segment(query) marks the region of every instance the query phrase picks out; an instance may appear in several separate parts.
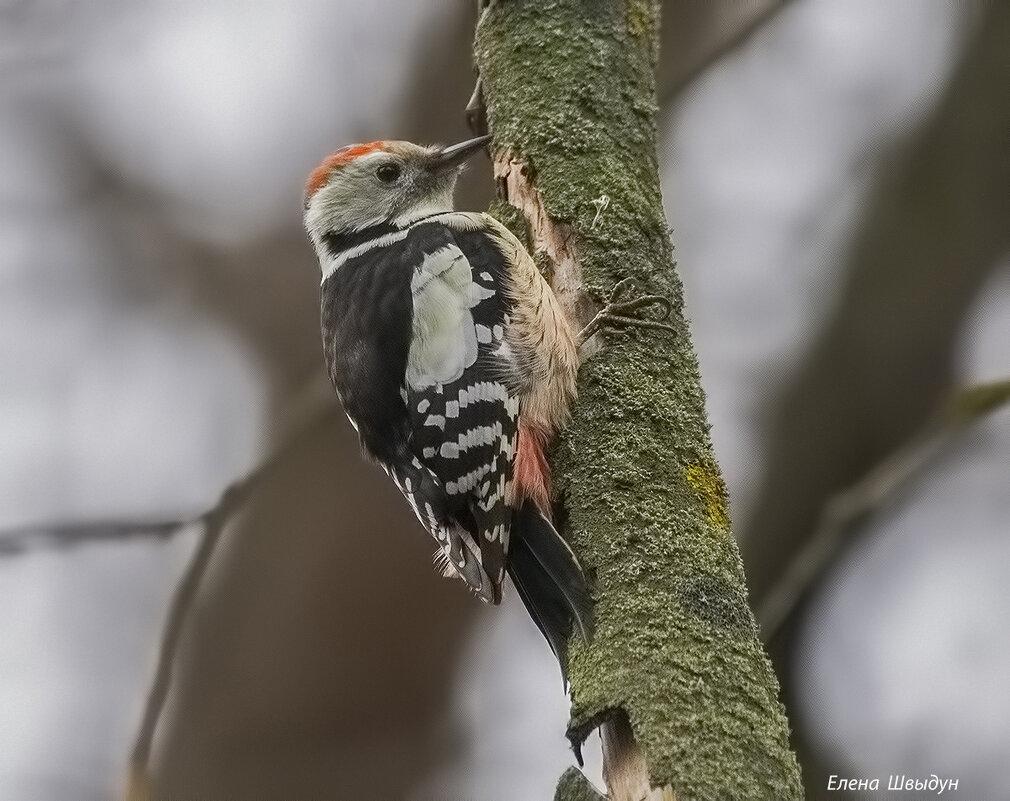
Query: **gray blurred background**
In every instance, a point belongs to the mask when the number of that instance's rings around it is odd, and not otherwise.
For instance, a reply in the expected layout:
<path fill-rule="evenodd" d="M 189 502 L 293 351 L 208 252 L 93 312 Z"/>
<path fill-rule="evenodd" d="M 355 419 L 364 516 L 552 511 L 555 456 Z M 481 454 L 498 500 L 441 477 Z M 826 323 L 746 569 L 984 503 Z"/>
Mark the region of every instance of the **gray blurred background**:
<path fill-rule="evenodd" d="M 186 517 L 212 505 L 222 490 L 285 440 L 294 405 L 319 374 L 318 269 L 300 227 L 301 182 L 326 152 L 351 141 L 392 138 L 450 142 L 467 136 L 462 112 L 472 87 L 473 3 L 317 0 L 94 0 L 0 0 L 0 588 L 0 798 L 11 801 L 99 801 L 121 793 L 171 593 L 200 535 L 192 526 L 169 537 L 131 536 L 100 521 Z M 953 388 L 1010 376 L 1009 166 L 1010 4 L 999 2 L 832 0 L 677 0 L 665 3 L 660 90 L 664 189 L 713 427 L 756 606 L 762 605 L 822 521 L 829 501 L 913 441 Z M 429 569 L 430 549 L 391 483 L 360 459 L 353 431 L 336 415 L 298 445 L 227 531 L 185 630 L 174 683 L 154 746 L 156 785 L 177 800 L 343 798 L 545 801 L 570 758 L 563 735 L 568 707 L 550 651 L 515 599 L 489 610 Z M 813 798 L 823 793 L 829 775 L 958 777 L 961 798 L 1010 799 L 1010 581 L 1010 415 L 1005 408 L 960 432 L 869 515 L 770 642 Z M 490 168 L 483 162 L 469 171 L 459 205 L 482 209 L 490 199 Z M 599 780 L 598 740 L 589 741 L 589 773 Z"/>

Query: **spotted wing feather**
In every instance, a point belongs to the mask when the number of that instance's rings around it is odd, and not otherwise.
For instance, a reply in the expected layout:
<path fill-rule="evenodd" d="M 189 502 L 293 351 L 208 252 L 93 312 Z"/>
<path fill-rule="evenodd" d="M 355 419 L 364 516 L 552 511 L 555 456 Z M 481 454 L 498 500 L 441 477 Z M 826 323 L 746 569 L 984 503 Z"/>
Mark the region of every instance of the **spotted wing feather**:
<path fill-rule="evenodd" d="M 475 538 L 483 568 L 491 580 L 494 603 L 500 600 L 511 526 L 511 496 L 519 398 L 502 377 L 510 372 L 508 348 L 503 346 L 509 310 L 507 266 L 498 249 L 480 240 L 481 232 L 457 231 L 434 222 L 424 240 L 439 244 L 427 254 L 413 280 L 414 344 L 408 359 L 406 393 L 414 433 L 413 450 L 443 483 L 454 515 Z M 433 341 L 425 346 L 425 335 Z"/>

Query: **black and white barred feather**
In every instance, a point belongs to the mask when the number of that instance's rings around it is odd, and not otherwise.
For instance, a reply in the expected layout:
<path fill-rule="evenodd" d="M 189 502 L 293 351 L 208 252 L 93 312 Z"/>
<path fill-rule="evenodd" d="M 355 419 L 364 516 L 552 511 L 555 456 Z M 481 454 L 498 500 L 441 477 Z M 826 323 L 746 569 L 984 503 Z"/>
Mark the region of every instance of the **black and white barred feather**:
<path fill-rule="evenodd" d="M 324 355 L 331 380 L 367 452 L 390 475 L 437 546 L 436 562 L 448 575 L 458 575 L 477 595 L 492 603 L 500 603 L 506 571 L 564 668 L 567 640 L 573 626 L 585 635 L 591 624 L 591 603 L 579 562 L 550 522 L 542 446 L 563 420 L 574 391 L 575 353 L 555 299 L 520 244 L 498 223 L 484 214 L 440 212 L 405 221 L 380 220 L 346 232 L 327 231 L 314 236 L 322 270 L 321 311 Z"/>

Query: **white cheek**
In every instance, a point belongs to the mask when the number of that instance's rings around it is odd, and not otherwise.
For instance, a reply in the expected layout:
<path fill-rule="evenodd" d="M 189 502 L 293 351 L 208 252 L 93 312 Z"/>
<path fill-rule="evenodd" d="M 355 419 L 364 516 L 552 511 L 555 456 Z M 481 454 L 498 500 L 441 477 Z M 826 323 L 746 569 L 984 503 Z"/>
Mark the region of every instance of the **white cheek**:
<path fill-rule="evenodd" d="M 367 185 L 368 179 L 363 177 L 360 181 L 336 186 L 327 186 L 319 190 L 312 199 L 305 216 L 306 227 L 317 245 L 325 234 L 331 231 L 350 231 L 357 230 L 386 221 L 391 213 L 392 199 L 388 190 Z"/>

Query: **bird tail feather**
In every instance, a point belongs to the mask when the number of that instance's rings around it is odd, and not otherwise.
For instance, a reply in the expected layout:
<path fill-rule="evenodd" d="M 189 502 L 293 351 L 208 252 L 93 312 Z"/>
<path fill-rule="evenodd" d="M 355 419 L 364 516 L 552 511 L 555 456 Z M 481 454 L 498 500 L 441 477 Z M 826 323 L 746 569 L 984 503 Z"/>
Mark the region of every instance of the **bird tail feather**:
<path fill-rule="evenodd" d="M 533 620 L 545 637 L 560 664 L 563 678 L 567 684 L 568 641 L 575 629 L 586 641 L 591 636 L 593 621 L 593 605 L 584 574 L 574 553 L 536 503 L 528 499 L 514 515 L 507 570 L 520 597 Z"/>

